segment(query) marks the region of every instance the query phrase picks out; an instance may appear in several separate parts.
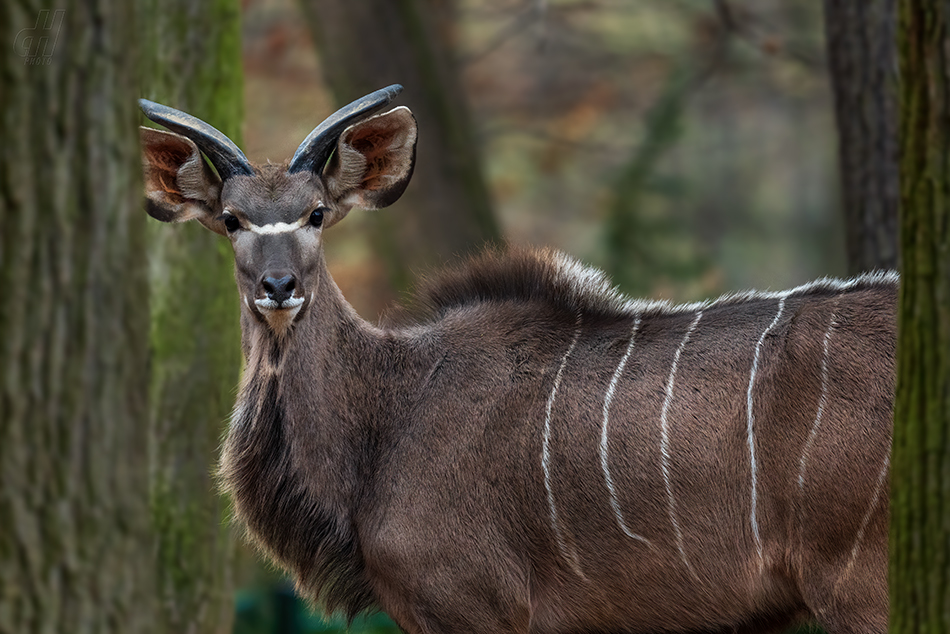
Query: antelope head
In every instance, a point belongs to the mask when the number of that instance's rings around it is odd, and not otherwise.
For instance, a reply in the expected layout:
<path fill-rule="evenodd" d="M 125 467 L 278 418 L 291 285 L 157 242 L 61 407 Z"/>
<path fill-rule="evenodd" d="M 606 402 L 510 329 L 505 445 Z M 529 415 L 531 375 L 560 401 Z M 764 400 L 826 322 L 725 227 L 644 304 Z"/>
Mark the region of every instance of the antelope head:
<path fill-rule="evenodd" d="M 228 238 L 235 253 L 237 285 L 247 314 L 281 338 L 313 303 L 324 271 L 322 231 L 340 220 L 354 207 L 377 209 L 390 205 L 401 196 L 411 177 L 415 160 L 416 124 L 408 107 L 398 107 L 377 115 L 403 88 L 397 84 L 375 92 L 344 107 L 316 127 L 301 144 L 290 161 L 281 165 L 252 165 L 238 147 L 220 131 L 191 115 L 144 99 L 139 102 L 146 116 L 172 132 L 141 127 L 147 208 L 150 216 L 164 222 L 180 222 L 195 219 L 212 231 Z"/>

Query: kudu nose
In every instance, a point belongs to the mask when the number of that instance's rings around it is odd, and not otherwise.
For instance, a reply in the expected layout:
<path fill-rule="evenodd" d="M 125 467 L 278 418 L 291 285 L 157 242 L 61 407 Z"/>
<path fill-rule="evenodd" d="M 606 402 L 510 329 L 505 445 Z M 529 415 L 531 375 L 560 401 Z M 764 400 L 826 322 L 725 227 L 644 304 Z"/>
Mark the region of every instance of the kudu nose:
<path fill-rule="evenodd" d="M 292 297 L 296 284 L 295 277 L 291 274 L 286 274 L 276 278 L 276 275 L 282 275 L 278 273 L 274 275 L 265 274 L 261 282 L 262 286 L 268 297 L 279 305 L 286 300 Z"/>

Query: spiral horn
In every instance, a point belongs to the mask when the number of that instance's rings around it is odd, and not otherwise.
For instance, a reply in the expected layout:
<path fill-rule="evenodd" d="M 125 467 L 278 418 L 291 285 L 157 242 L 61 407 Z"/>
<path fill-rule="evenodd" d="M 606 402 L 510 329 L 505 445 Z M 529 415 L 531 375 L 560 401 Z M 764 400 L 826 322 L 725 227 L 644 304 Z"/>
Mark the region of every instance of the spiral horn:
<path fill-rule="evenodd" d="M 207 123 L 193 116 L 173 108 L 144 99 L 140 99 L 139 104 L 145 115 L 151 120 L 193 141 L 202 153 L 206 155 L 222 180 L 241 175 L 253 175 L 254 171 L 245 155 L 226 135 Z"/>
<path fill-rule="evenodd" d="M 306 170 L 321 169 L 328 159 L 343 131 L 355 121 L 377 112 L 390 103 L 404 88 L 398 84 L 393 84 L 363 97 L 338 110 L 315 128 L 305 139 L 298 148 L 288 166 L 288 172 L 293 173 Z"/>

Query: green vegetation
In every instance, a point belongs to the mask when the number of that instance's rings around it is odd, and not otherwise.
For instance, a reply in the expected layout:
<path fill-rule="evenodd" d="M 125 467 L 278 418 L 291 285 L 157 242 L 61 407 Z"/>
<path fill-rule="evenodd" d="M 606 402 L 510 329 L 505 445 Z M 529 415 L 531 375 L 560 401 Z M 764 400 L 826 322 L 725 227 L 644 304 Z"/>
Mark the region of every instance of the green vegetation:
<path fill-rule="evenodd" d="M 327 616 L 313 612 L 294 593 L 292 585 L 286 579 L 277 579 L 265 584 L 244 588 L 236 594 L 236 618 L 233 634 L 341 634 L 348 632 L 355 634 L 398 634 L 402 630 L 383 612 L 357 617 L 351 624 L 341 617 Z"/>

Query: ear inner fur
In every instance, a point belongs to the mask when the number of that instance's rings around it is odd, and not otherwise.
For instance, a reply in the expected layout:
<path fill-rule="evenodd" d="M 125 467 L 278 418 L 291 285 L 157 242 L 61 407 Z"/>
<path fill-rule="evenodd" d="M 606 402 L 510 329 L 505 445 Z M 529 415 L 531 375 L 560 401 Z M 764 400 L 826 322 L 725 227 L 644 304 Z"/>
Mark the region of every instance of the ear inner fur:
<path fill-rule="evenodd" d="M 399 198 L 407 186 L 414 167 L 416 138 L 415 121 L 407 107 L 399 107 L 355 124 L 345 130 L 338 141 L 337 148 L 326 169 L 325 176 L 331 196 L 354 206 L 372 209 L 387 207 Z"/>
<path fill-rule="evenodd" d="M 177 134 L 143 127 L 141 133 L 143 152 L 143 167 L 146 193 L 148 201 L 146 209 L 151 216 L 163 222 L 181 222 L 207 215 L 208 207 L 213 205 L 220 193 L 220 181 L 207 164 L 195 144 L 190 140 Z"/>

